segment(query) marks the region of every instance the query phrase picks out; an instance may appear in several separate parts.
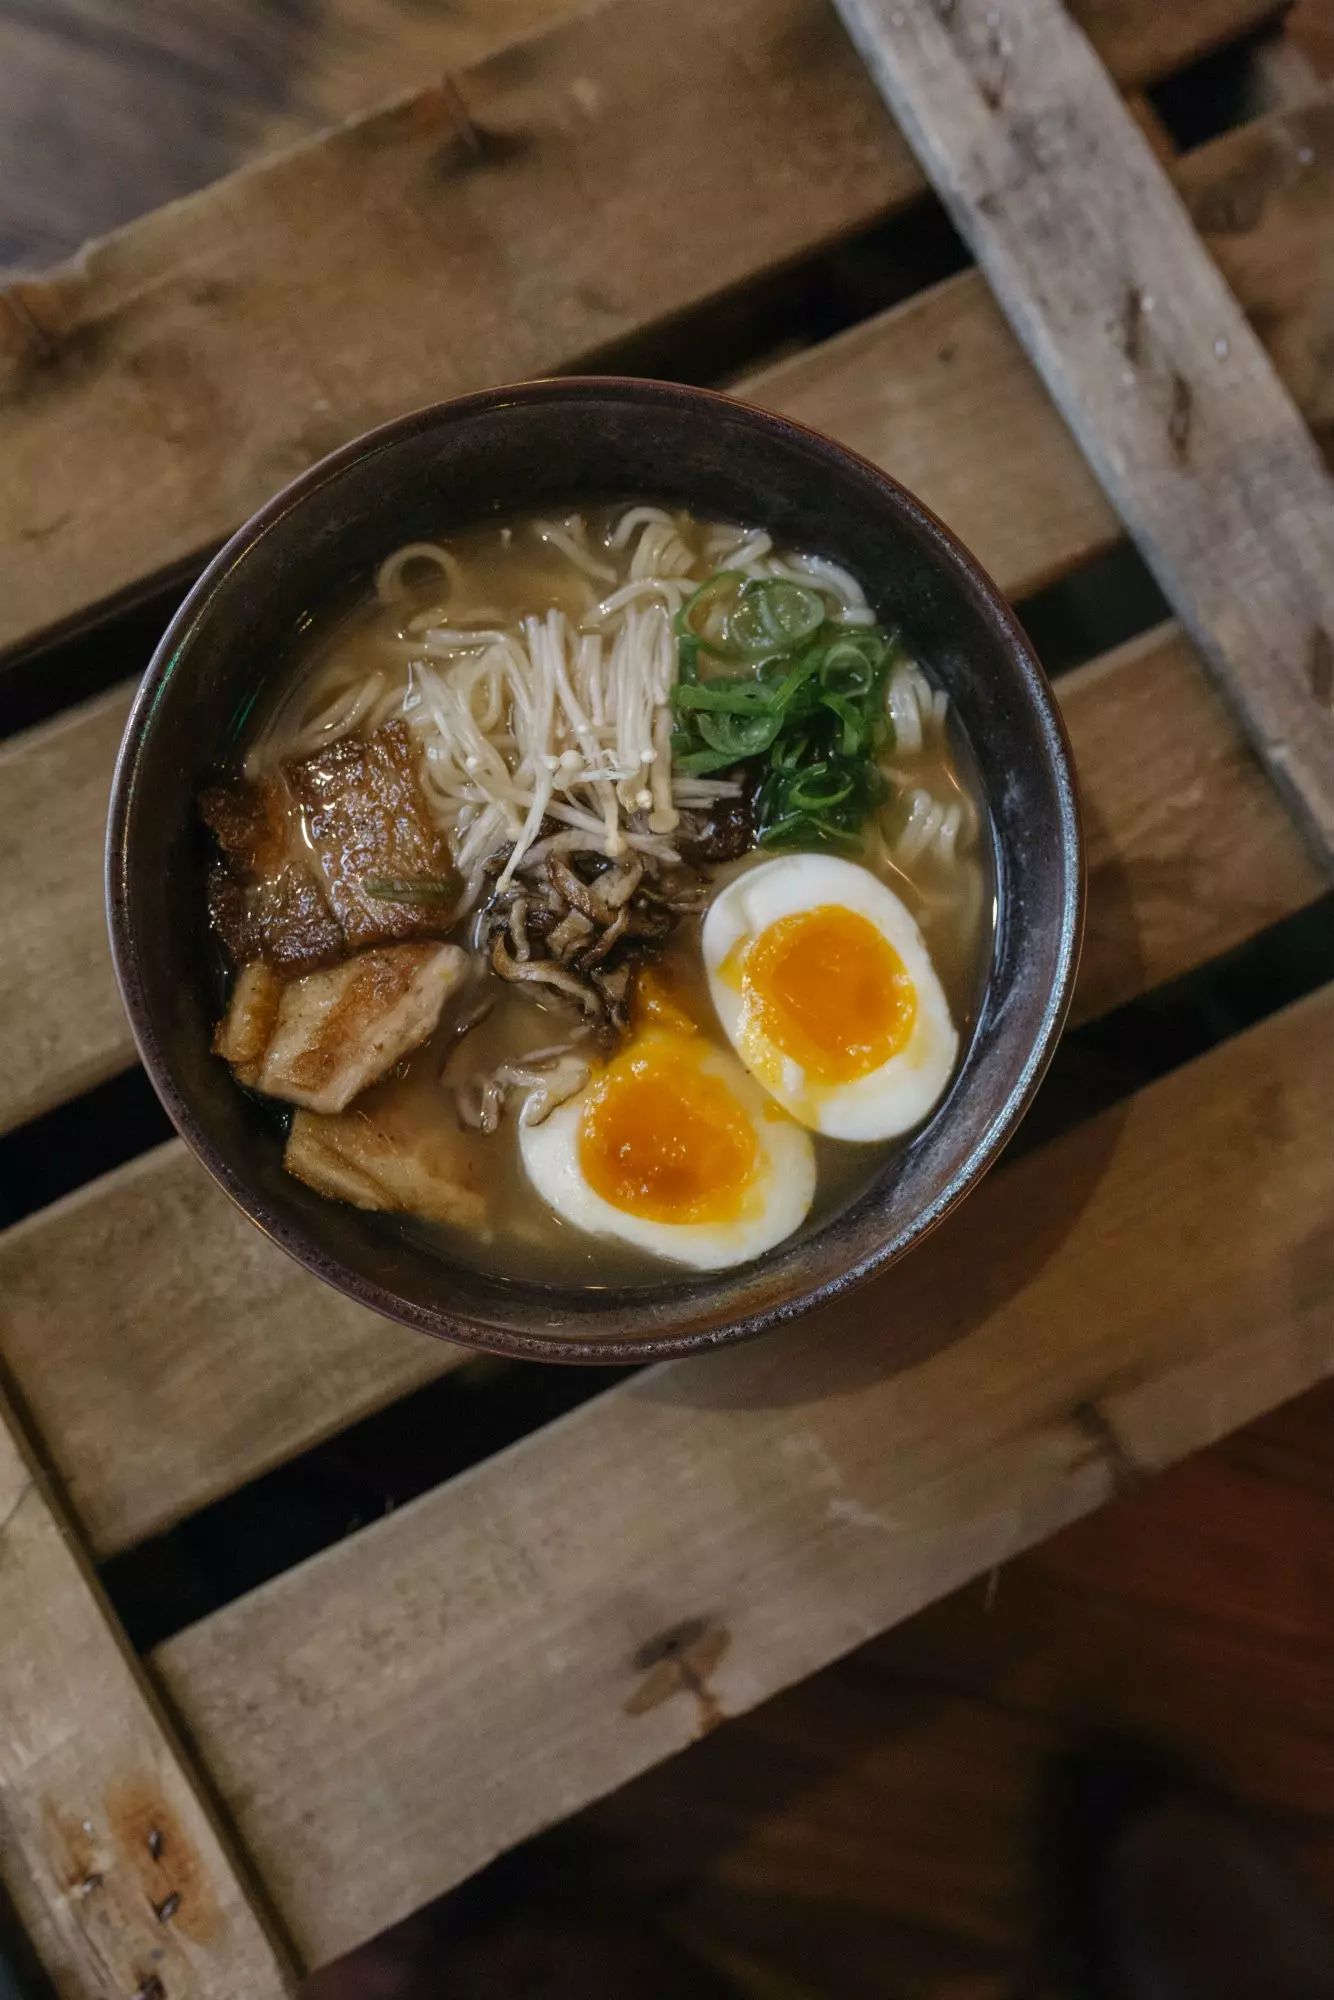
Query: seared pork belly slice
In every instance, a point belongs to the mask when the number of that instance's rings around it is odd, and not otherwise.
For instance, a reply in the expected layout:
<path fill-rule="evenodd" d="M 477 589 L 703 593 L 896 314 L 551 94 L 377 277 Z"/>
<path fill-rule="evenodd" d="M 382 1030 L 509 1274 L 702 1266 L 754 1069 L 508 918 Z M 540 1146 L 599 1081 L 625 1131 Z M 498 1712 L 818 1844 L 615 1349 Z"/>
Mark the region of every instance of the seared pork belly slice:
<path fill-rule="evenodd" d="M 484 1233 L 487 1207 L 481 1194 L 470 1184 L 458 1132 L 442 1110 L 439 1126 L 423 1129 L 420 1120 L 355 1109 L 339 1116 L 321 1116 L 301 1109 L 294 1117 L 283 1162 L 289 1171 L 320 1194 L 366 1209 L 406 1213 Z"/>
<path fill-rule="evenodd" d="M 269 966 L 261 960 L 246 964 L 235 979 L 226 1015 L 218 1025 L 213 1042 L 213 1051 L 230 1063 L 239 1081 L 252 1086 L 257 1083 L 263 1059 L 275 1030 L 284 984 Z"/>
<path fill-rule="evenodd" d="M 446 999 L 466 981 L 469 959 L 459 946 L 420 942 L 367 952 L 330 969 L 308 975 L 286 986 L 280 997 L 274 1031 L 256 1079 L 258 1089 L 321 1113 L 338 1113 L 361 1091 L 432 1034 Z"/>
<path fill-rule="evenodd" d="M 448 926 L 459 890 L 447 841 L 434 824 L 417 777 L 418 754 L 406 724 L 393 719 L 368 738 L 350 737 L 285 768 L 286 780 L 303 812 L 306 835 L 317 859 L 328 900 L 352 948 L 441 933 Z"/>
<path fill-rule="evenodd" d="M 334 963 L 346 954 L 346 942 L 300 832 L 298 809 L 281 777 L 232 787 L 211 787 L 200 796 L 200 814 L 216 836 L 225 858 L 211 869 L 208 898 L 210 921 L 238 966 L 260 958 L 285 975 L 296 976 Z"/>

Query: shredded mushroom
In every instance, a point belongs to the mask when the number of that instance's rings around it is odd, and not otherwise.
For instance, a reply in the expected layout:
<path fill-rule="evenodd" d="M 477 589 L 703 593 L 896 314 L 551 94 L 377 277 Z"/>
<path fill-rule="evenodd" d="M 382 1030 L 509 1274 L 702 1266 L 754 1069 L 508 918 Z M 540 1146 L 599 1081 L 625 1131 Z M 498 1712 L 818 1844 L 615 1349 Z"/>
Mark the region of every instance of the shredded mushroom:
<path fill-rule="evenodd" d="M 489 1134 L 497 1131 L 512 1092 L 527 1092 L 519 1114 L 521 1124 L 533 1126 L 543 1123 L 553 1110 L 583 1089 L 590 1076 L 590 1063 L 570 1042 L 529 1052 L 517 1060 L 504 1062 L 491 1072 L 475 1075 L 457 1088 L 456 1097 L 459 1118 L 463 1125 Z"/>

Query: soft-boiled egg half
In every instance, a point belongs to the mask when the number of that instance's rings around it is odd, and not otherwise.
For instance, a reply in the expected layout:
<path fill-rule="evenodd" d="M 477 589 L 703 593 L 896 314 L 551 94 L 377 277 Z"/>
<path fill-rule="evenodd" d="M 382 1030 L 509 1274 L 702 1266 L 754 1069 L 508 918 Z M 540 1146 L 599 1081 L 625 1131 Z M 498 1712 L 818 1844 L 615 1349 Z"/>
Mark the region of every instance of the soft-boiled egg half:
<path fill-rule="evenodd" d="M 949 1083 L 958 1053 L 958 1037 L 946 999 L 917 924 L 901 900 L 875 874 L 851 862 L 825 854 L 791 854 L 744 872 L 721 890 L 704 918 L 703 949 L 713 999 L 723 1028 L 747 1069 L 797 1121 L 831 1137 L 857 1141 L 881 1140 L 903 1133 L 925 1119 Z"/>
<path fill-rule="evenodd" d="M 538 1125 L 519 1124 L 520 1157 L 531 1183 L 557 1214 L 576 1227 L 697 1268 L 719 1269 L 756 1257 L 793 1232 L 805 1218 L 815 1191 L 816 1169 L 810 1137 L 761 1091 L 731 1054 L 709 1044 L 684 1021 L 681 1028 L 649 1027 L 601 1071 L 578 1097 L 559 1107 Z"/>

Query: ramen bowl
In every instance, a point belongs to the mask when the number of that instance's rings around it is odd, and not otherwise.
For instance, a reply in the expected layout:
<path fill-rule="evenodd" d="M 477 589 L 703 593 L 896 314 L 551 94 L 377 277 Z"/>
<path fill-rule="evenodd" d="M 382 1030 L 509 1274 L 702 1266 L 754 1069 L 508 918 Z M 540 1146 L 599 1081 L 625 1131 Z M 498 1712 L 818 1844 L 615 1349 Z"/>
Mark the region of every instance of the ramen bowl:
<path fill-rule="evenodd" d="M 799 424 L 699 389 L 634 380 L 587 377 L 500 388 L 408 414 L 335 452 L 274 497 L 217 555 L 179 610 L 153 658 L 128 723 L 113 788 L 107 855 L 109 921 L 117 976 L 143 1063 L 176 1128 L 221 1187 L 281 1247 L 326 1282 L 388 1317 L 449 1340 L 531 1359 L 639 1363 L 745 1338 L 849 1291 L 905 1254 L 968 1193 L 1003 1149 L 1041 1080 L 1067 1009 L 1078 958 L 1084 866 L 1070 752 L 1050 689 L 1014 614 L 970 555 L 921 503 L 877 467 Z M 761 523 L 782 543 L 819 550 L 862 580 L 879 618 L 896 629 L 950 698 L 975 766 L 996 901 L 990 959 L 951 1087 L 928 1120 L 845 1208 L 747 1265 L 703 1274 L 664 1265 L 660 1282 L 630 1286 L 553 1285 L 482 1274 L 362 1210 L 327 1200 L 283 1171 L 283 1131 L 210 1050 L 219 994 L 203 893 L 208 848 L 196 801 L 225 749 L 312 627 L 336 617 L 392 547 L 502 517 L 611 502 L 666 502 L 708 519 Z"/>

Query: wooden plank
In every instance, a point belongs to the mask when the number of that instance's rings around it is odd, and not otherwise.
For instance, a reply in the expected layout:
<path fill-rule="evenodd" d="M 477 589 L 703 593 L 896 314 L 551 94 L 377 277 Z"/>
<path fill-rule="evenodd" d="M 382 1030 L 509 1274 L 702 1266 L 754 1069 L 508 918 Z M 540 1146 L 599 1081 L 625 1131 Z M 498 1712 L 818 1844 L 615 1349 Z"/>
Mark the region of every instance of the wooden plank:
<path fill-rule="evenodd" d="M 1334 1192 L 1334 988 L 1326 990 L 996 1175 L 912 1258 L 851 1300 L 751 1345 L 652 1370 L 174 1639 L 154 1655 L 304 1952 L 314 1962 L 340 1952 L 506 1849 L 1108 1498 L 1120 1483 L 1198 1448 L 1334 1368 L 1334 1238 L 1326 1225 Z"/>
<path fill-rule="evenodd" d="M 85 1533 L 101 1555 L 134 1542 L 462 1361 L 463 1351 L 386 1322 L 322 1284 L 277 1248 L 231 1203 L 178 1141 L 171 1141 L 0 1235 L 0 1355 L 22 1387 L 48 1449 L 55 1453 Z"/>
<path fill-rule="evenodd" d="M 1227 0 L 1190 0 L 1188 7 L 1165 6 L 1158 0 L 1128 5 L 1122 0 L 1077 0 L 1068 10 L 1092 41 L 1105 65 L 1123 86 L 1145 83 L 1167 74 L 1239 37 L 1242 27 Z M 1253 10 L 1250 29 L 1281 17 L 1283 6 Z"/>
<path fill-rule="evenodd" d="M 320 6 L 274 9 L 268 0 L 221 0 L 208 8 L 182 7 L 169 0 L 45 0 L 39 9 L 18 0 L 0 0 L 0 125 L 10 137 L 0 198 L 0 265 L 55 261 L 81 244 L 272 150 L 532 34 L 580 10 L 579 0 L 454 0 L 448 7 L 417 7 L 409 0 L 321 0 Z"/>
<path fill-rule="evenodd" d="M 1108 1729 L 1179 1752 L 1266 1826 L 1327 1909 L 1334 1906 L 1334 1596 L 1311 1585 L 1334 1541 L 1334 1383 L 1328 1383 L 1151 1481 L 921 1614 L 713 1735 L 514 1857 L 489 1922 L 486 1897 L 450 1931 L 450 1970 L 472 2000 L 503 1995 L 502 1952 L 512 1933 L 559 1930 L 564 1956 L 590 1968 L 587 1991 L 635 1992 L 634 1982 L 591 1973 L 614 1910 L 617 1930 L 683 1945 L 694 1963 L 666 1971 L 659 2000 L 695 2000 L 704 1967 L 736 1968 L 722 1988 L 733 2000 L 886 2000 L 1055 2000 L 1033 1977 L 1033 1806 L 1048 1779 L 1048 1760 L 1089 1730 Z M 371 1971 L 354 1957 L 320 1978 L 318 2000 L 360 2000 Z"/>
<path fill-rule="evenodd" d="M 1150 633 L 1057 683 L 1075 753 L 1088 843 L 1089 917 L 1071 1021 L 1087 1020 L 1222 954 L 1319 895 L 1326 881 L 1219 696 L 1202 675 L 1196 655 L 1178 627 Z"/>
<path fill-rule="evenodd" d="M 829 432 L 882 464 L 922 497 L 955 529 L 1012 598 L 1024 595 L 1107 548 L 1124 530 L 979 272 L 973 269 L 921 293 L 898 307 L 735 385 L 736 392 Z M 1334 100 L 1323 101 L 1235 130 L 1173 163 L 1173 179 L 1195 222 L 1316 435 L 1334 437 L 1334 382 L 1327 359 L 1334 336 L 1334 285 L 1329 274 L 1329 220 L 1334 211 Z"/>
<path fill-rule="evenodd" d="M 744 379 L 737 392 L 825 429 L 890 468 L 954 526 L 1008 592 L 1018 596 L 1110 546 L 1121 531 L 1118 522 L 978 273 L 970 271 L 790 361 Z M 106 951 L 100 877 L 103 804 L 114 744 L 128 696 L 112 694 L 83 714 L 0 750 L 0 933 L 14 942 L 0 964 L 0 1131 L 123 1068 L 134 1055 Z M 1329 214 L 1334 208 L 1334 105 L 1231 134 L 1180 163 L 1180 183 L 1313 424 L 1334 426 L 1334 382 L 1323 358 L 1334 335 L 1334 294 L 1320 277 Z"/>
<path fill-rule="evenodd" d="M 1323 857 L 1334 861 L 1334 492 L 1310 434 L 1093 50 L 1056 0 L 954 0 L 947 12 L 896 7 L 893 0 L 837 0 L 851 34 L 1145 559 L 1236 705 L 1260 754 Z"/>
<path fill-rule="evenodd" d="M 295 1991 L 287 1959 L 255 1902 L 145 1680 L 7 1403 L 0 1393 L 0 1679 L 0 1876 L 61 2000 L 103 2000 L 111 1994 L 149 2000 L 265 2000 Z"/>
<path fill-rule="evenodd" d="M 23 1386 L 43 1435 L 66 1475 L 90 1540 L 104 1554 L 139 1539 L 458 1361 L 457 1352 L 383 1323 L 322 1287 L 260 1236 L 174 1141 L 0 1236 L 0 1355 Z M 1063 680 L 1060 691 L 1081 774 L 1089 836 L 1090 904 L 1076 1016 L 1089 1017 L 1232 946 L 1318 895 L 1322 876 L 1181 634 L 1168 627 Z"/>
<path fill-rule="evenodd" d="M 167 209 L 87 249 L 63 269 L 15 288 L 0 331 L 0 649 L 16 646 L 215 542 L 278 485 L 347 437 L 411 405 L 508 377 L 555 371 L 917 198 L 922 177 L 823 0 L 618 0 L 616 4 L 468 69 L 456 78 Z M 1141 0 L 1114 35 L 1116 61 L 1137 80 L 1142 51 L 1164 60 L 1157 6 Z M 1263 0 L 1209 0 L 1204 39 L 1273 11 Z M 1168 35 L 1174 61 L 1195 42 L 1192 9 Z"/>
<path fill-rule="evenodd" d="M 1328 456 L 1334 443 L 1334 381 L 1327 360 L 1334 334 L 1334 265 L 1330 253 L 1329 218 L 1334 206 L 1334 119 L 1328 90 L 1321 101 L 1245 127 L 1185 160 L 1177 181 L 1195 225 L 1245 309 L 1288 388 Z"/>
<path fill-rule="evenodd" d="M 53 724 L 0 746 L 0 934 L 6 942 L 0 956 L 0 1132 L 97 1083 L 134 1060 L 134 1047 L 109 960 L 100 867 L 112 770 L 133 690 L 116 689 Z"/>

